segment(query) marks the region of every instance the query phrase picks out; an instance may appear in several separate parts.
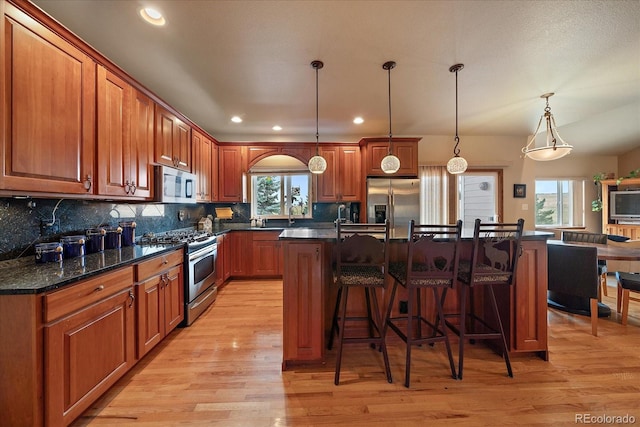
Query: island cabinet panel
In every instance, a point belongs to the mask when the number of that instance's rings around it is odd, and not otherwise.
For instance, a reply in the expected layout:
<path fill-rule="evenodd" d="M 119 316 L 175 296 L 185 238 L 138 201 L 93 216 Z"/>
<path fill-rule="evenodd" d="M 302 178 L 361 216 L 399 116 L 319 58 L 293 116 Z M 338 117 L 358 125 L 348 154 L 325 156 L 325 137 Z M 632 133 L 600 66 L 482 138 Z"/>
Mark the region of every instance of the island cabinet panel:
<path fill-rule="evenodd" d="M 4 68 L 0 78 L 0 94 L 3 104 L 3 148 L 0 152 L 1 169 L 0 178 L 0 190 L 83 195 L 93 193 L 95 146 L 96 64 L 90 57 L 10 4 L 5 2 L 4 29 L 1 43 Z"/>
<path fill-rule="evenodd" d="M 93 294 L 85 296 L 86 304 L 79 310 L 72 308 L 60 318 L 44 326 L 44 345 L 45 349 L 44 366 L 45 424 L 53 426 L 68 425 L 76 418 L 121 377 L 135 362 L 135 309 L 133 289 L 133 267 L 127 267 L 116 272 L 103 275 L 103 279 L 110 283 L 117 281 L 126 286 L 123 290 L 94 303 Z M 72 298 L 71 288 L 58 291 Z M 98 286 L 93 293 L 100 294 L 103 289 Z M 93 284 L 96 280 L 91 278 L 88 282 Z"/>
<path fill-rule="evenodd" d="M 326 312 L 324 300 L 326 289 L 325 281 L 327 277 L 325 267 L 330 261 L 325 251 L 325 245 L 321 242 L 306 242 L 284 241 L 283 246 L 284 256 L 283 287 L 284 298 L 283 325 L 283 369 L 298 363 L 322 361 L 324 355 L 325 339 L 324 333 Z"/>
<path fill-rule="evenodd" d="M 170 111 L 156 104 L 155 119 L 155 162 L 166 165 L 190 172 L 192 167 L 191 160 L 191 127 Z"/>

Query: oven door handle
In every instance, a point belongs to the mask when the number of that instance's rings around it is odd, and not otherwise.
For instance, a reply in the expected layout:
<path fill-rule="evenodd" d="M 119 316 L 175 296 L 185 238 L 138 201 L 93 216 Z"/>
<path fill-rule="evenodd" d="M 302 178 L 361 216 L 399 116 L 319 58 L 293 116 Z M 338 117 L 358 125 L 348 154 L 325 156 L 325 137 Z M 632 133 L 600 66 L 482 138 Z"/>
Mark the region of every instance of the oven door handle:
<path fill-rule="evenodd" d="M 189 262 L 193 262 L 198 260 L 199 259 L 217 252 L 217 244 L 213 244 L 208 246 L 204 248 L 200 249 L 193 253 L 189 254 Z"/>

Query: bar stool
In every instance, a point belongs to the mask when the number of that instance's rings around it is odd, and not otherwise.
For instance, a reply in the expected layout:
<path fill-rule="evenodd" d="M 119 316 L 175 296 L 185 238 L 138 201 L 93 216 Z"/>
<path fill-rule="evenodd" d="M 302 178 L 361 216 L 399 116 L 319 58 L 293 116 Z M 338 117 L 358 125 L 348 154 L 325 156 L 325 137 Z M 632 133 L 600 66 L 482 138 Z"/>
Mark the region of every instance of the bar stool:
<path fill-rule="evenodd" d="M 480 219 L 475 219 L 471 260 L 460 260 L 458 276 L 459 287 L 460 313 L 455 315 L 445 315 L 446 325 L 459 336 L 459 355 L 458 378 L 463 379 L 464 344 L 466 339 L 472 340 L 499 340 L 503 350 L 503 354 L 509 377 L 513 377 L 505 335 L 494 291 L 494 286 L 508 286 L 512 284 L 516 275 L 516 269 L 521 250 L 520 245 L 524 220 L 520 219 L 515 223 L 482 223 Z M 487 304 L 485 304 L 483 319 L 475 313 L 474 301 L 473 297 L 476 288 L 486 289 L 485 298 L 488 294 L 491 310 L 487 310 Z M 446 318 L 456 317 L 460 320 L 457 326 Z M 466 308 L 468 291 L 470 301 L 468 314 Z M 493 318 L 487 318 L 492 310 Z"/>
<path fill-rule="evenodd" d="M 389 262 L 389 221 L 383 224 L 337 224 L 336 264 L 334 274 L 334 282 L 338 287 L 337 299 L 332 322 L 332 328 L 328 346 L 331 350 L 334 336 L 337 332 L 338 342 L 334 383 L 338 386 L 339 380 L 343 348 L 345 344 L 369 343 L 372 348 L 379 347 L 382 353 L 388 383 L 392 382 L 386 345 L 376 289 L 383 289 Z M 367 313 L 366 317 L 352 315 L 347 317 L 347 302 L 350 288 L 360 288 L 364 290 Z M 346 321 L 351 323 L 356 321 L 366 321 L 369 333 L 367 337 L 346 337 L 345 329 Z"/>
<path fill-rule="evenodd" d="M 455 225 L 416 225 L 412 219 L 409 224 L 406 262 L 391 263 L 389 272 L 394 282 L 385 319 L 385 328 L 390 327 L 406 344 L 405 387 L 410 386 L 411 349 L 413 345 L 432 344 L 438 342 L 445 342 L 452 378 L 457 378 L 449 340 L 444 323 L 443 303 L 447 288 L 452 288 L 458 275 L 460 235 L 463 223 L 459 219 Z M 436 316 L 435 323 L 427 319 L 422 313 L 421 290 L 432 289 L 436 308 Z M 403 286 L 407 291 L 407 315 L 392 316 L 392 310 L 395 305 L 398 285 Z M 436 325 L 441 324 L 444 330 Z M 423 325 L 426 329 L 423 334 Z M 442 299 L 439 293 L 441 289 Z"/>

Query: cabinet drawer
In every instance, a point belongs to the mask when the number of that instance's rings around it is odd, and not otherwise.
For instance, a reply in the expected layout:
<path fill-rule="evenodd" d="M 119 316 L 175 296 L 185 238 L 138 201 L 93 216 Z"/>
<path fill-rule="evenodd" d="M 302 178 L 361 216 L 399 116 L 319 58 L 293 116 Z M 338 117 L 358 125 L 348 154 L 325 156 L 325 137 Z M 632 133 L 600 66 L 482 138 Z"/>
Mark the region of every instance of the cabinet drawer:
<path fill-rule="evenodd" d="M 175 251 L 166 253 L 142 262 L 136 265 L 136 281 L 142 281 L 171 267 L 177 265 L 182 264 L 184 259 L 183 248 Z"/>
<path fill-rule="evenodd" d="M 94 278 L 83 281 L 58 291 L 53 292 L 44 296 L 44 322 L 46 323 L 71 313 L 114 294 L 132 285 L 133 283 L 133 267 L 127 267 L 111 272 L 102 274 Z"/>
<path fill-rule="evenodd" d="M 253 236 L 253 241 L 275 241 L 279 240 L 279 236 L 282 232 L 283 231 L 280 230 L 276 231 L 256 231 L 252 232 Z"/>

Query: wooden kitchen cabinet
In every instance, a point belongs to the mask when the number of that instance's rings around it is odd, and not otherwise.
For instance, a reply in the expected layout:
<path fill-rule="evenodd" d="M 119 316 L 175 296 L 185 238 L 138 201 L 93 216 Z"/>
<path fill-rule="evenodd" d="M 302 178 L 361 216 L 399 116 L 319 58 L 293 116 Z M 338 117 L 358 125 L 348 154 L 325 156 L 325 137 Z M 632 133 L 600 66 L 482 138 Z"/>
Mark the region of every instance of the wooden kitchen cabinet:
<path fill-rule="evenodd" d="M 246 171 L 245 162 L 246 150 L 246 146 L 233 146 L 224 145 L 219 146 L 218 161 L 218 177 L 219 193 L 218 201 L 223 202 L 245 202 L 243 199 L 243 176 Z"/>
<path fill-rule="evenodd" d="M 325 319 L 330 317 L 326 312 L 325 295 L 327 276 L 326 266 L 330 264 L 330 254 L 326 254 L 326 245 L 321 242 L 304 241 L 300 242 L 292 241 L 282 241 L 284 262 L 283 287 L 283 370 L 296 363 L 317 362 L 322 361 L 325 347 L 324 341 Z"/>
<path fill-rule="evenodd" d="M 619 224 L 618 221 L 610 218 L 610 192 L 615 191 L 640 188 L 640 178 L 627 178 L 622 180 L 619 185 L 616 179 L 608 180 L 602 180 L 600 183 L 602 187 L 602 232 L 605 234 L 610 234 L 624 236 L 632 240 L 640 239 L 640 225 L 636 224 Z"/>
<path fill-rule="evenodd" d="M 252 276 L 257 277 L 282 276 L 282 255 L 281 244 L 278 238 L 282 231 L 257 231 L 253 232 L 253 247 Z"/>
<path fill-rule="evenodd" d="M 388 154 L 389 148 L 389 142 L 388 138 L 363 138 L 360 143 L 363 147 L 365 170 L 366 177 L 396 177 L 417 178 L 418 174 L 418 143 L 421 138 L 392 138 L 391 152 L 400 159 L 400 168 L 395 174 L 386 174 L 381 168 L 381 160 Z"/>
<path fill-rule="evenodd" d="M 34 20 L 11 4 L 4 2 L 2 51 L 4 69 L 0 76 L 0 96 L 5 116 L 4 145 L 0 151 L 0 161 L 3 166 L 0 176 L 0 189 L 10 191 L 82 195 L 93 194 L 95 147 L 96 64 L 91 58 L 50 30 Z"/>
<path fill-rule="evenodd" d="M 126 81 L 99 65 L 97 75 L 98 148 L 97 153 L 97 191 L 98 195 L 113 196 L 128 199 L 143 200 L 152 198 L 153 168 L 152 170 L 154 104 L 148 97 L 135 89 Z"/>
<path fill-rule="evenodd" d="M 256 261 L 248 254 L 252 254 L 253 236 L 251 231 L 234 231 L 228 234 L 230 238 L 231 256 L 231 276 L 238 277 L 252 276 L 252 263 Z"/>
<path fill-rule="evenodd" d="M 212 190 L 212 141 L 204 135 L 194 129 L 192 132 L 192 147 L 194 172 L 196 175 L 196 200 L 199 202 L 209 202 L 213 201 Z"/>
<path fill-rule="evenodd" d="M 219 147 L 216 142 L 212 142 L 211 165 L 211 198 L 213 203 L 219 201 L 219 181 L 220 183 L 219 174 Z"/>
<path fill-rule="evenodd" d="M 156 257 L 136 265 L 137 328 L 137 357 L 141 358 L 181 323 L 184 318 L 184 276 L 182 268 L 183 258 L 183 251 L 179 250 L 174 252 Z"/>
<path fill-rule="evenodd" d="M 216 240 L 217 244 L 217 254 L 215 267 L 216 271 L 216 286 L 221 287 L 226 281 L 230 277 L 229 264 L 226 258 L 231 259 L 230 254 L 228 252 L 229 245 L 228 242 L 229 237 L 228 234 L 222 234 L 217 236 Z"/>
<path fill-rule="evenodd" d="M 319 202 L 337 202 L 360 201 L 361 197 L 361 168 L 360 170 L 361 161 L 360 148 L 356 146 L 321 146 L 318 153 L 327 161 L 327 169 L 321 174 L 317 175 L 317 183 L 316 200 Z"/>
<path fill-rule="evenodd" d="M 191 127 L 179 118 L 173 113 L 157 104 L 156 103 L 155 116 L 155 162 L 166 165 L 190 172 L 192 168 L 191 160 Z"/>
<path fill-rule="evenodd" d="M 44 375 L 45 425 L 56 426 L 68 425 L 131 368 L 135 362 L 135 312 L 133 288 L 133 267 L 126 267 L 85 281 L 73 286 L 44 296 L 44 313 L 46 324 L 44 328 Z"/>

